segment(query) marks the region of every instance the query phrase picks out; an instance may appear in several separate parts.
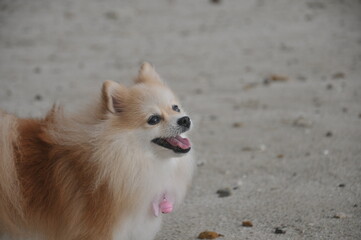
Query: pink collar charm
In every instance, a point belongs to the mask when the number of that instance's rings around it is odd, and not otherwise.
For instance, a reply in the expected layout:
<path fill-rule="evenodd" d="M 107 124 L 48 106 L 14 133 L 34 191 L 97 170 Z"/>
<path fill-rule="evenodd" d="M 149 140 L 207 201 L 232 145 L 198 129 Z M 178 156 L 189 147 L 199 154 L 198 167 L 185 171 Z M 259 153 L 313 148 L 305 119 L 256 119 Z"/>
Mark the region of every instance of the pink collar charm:
<path fill-rule="evenodd" d="M 170 201 L 167 195 L 168 194 L 163 194 L 162 197 L 157 199 L 152 202 L 153 210 L 154 215 L 157 217 L 159 216 L 160 212 L 164 214 L 165 214 L 169 213 L 173 211 L 173 205 L 172 201 Z"/>

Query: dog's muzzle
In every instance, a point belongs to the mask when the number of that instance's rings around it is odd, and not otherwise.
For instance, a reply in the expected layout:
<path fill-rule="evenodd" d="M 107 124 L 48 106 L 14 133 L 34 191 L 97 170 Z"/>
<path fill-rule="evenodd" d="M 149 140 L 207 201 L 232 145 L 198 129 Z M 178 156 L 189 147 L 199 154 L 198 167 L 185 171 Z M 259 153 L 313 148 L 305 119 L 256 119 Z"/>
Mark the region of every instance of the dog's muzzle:
<path fill-rule="evenodd" d="M 157 138 L 153 139 L 152 142 L 162 147 L 172 150 L 176 153 L 186 153 L 190 151 L 191 149 L 191 144 L 188 138 L 181 137 L 180 135 L 177 135 L 173 137 Z M 177 124 L 180 131 L 178 134 L 185 132 L 189 130 L 191 125 L 191 121 L 189 117 L 188 116 L 184 116 L 177 120 Z"/>

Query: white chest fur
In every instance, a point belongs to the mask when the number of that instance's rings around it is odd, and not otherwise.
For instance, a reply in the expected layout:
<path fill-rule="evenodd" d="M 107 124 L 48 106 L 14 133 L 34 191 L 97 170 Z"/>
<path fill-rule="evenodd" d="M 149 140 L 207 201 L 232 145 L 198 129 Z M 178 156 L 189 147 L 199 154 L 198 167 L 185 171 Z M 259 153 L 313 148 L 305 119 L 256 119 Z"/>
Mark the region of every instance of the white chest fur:
<path fill-rule="evenodd" d="M 147 171 L 147 175 L 143 180 L 141 197 L 138 199 L 134 199 L 138 204 L 139 208 L 120 224 L 114 233 L 114 240 L 152 240 L 160 229 L 162 217 L 162 214 L 155 216 L 152 206 L 153 200 L 165 193 L 171 197 L 175 208 L 182 202 L 188 185 L 191 179 L 193 170 L 193 163 L 191 153 L 179 158 L 164 159 L 150 167 Z"/>

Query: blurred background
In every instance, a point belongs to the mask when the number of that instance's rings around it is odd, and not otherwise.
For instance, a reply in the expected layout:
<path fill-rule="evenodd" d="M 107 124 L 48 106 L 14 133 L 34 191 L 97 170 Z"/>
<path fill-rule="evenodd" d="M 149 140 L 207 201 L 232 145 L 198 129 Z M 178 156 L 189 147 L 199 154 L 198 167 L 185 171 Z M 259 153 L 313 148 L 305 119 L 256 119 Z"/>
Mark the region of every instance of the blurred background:
<path fill-rule="evenodd" d="M 150 61 L 181 99 L 196 125 L 192 134 L 198 166 L 193 185 L 182 209 L 166 217 L 158 239 L 195 239 L 199 233 L 207 229 L 221 233 L 228 239 L 361 239 L 361 1 L 357 0 L 244 0 L 108 0 L 104 1 L 88 0 L 0 0 L 0 108 L 23 117 L 39 117 L 44 115 L 54 102 L 59 102 L 71 111 L 77 109 L 98 95 L 103 81 L 110 79 L 130 85 L 142 61 Z M 242 227 L 242 221 L 253 222 L 253 227 Z"/>

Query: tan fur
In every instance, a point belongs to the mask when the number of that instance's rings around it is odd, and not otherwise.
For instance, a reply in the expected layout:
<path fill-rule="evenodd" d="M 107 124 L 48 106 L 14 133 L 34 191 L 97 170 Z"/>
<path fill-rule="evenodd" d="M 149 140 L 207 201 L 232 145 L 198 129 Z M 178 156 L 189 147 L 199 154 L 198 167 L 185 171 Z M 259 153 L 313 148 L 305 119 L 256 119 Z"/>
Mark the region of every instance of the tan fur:
<path fill-rule="evenodd" d="M 56 240 L 72 240 L 113 239 L 115 225 L 120 225 L 139 207 L 135 199 L 142 198 L 148 169 L 153 167 L 152 163 L 145 159 L 138 162 L 123 161 L 119 144 L 116 140 L 119 133 L 129 134 L 129 142 L 133 141 L 129 130 L 148 129 L 146 122 L 147 117 L 144 101 L 149 98 L 149 94 L 156 94 L 160 91 L 170 91 L 159 79 L 158 75 L 149 64 L 144 64 L 134 85 L 131 89 L 110 81 L 104 83 L 100 100 L 96 106 L 87 109 L 83 112 L 72 116 L 65 115 L 60 107 L 55 106 L 44 119 L 20 119 L 0 111 L 0 231 L 18 237 L 36 234 L 36 238 Z M 170 103 L 163 106 L 159 103 L 161 114 L 165 120 L 176 113 L 171 110 Z M 186 169 L 179 165 L 174 174 L 177 179 L 189 174 Z M 188 179 L 185 186 L 190 184 Z"/>
<path fill-rule="evenodd" d="M 1 162 L 0 167 L 0 219 L 4 220 L 0 222 L 0 230 L 6 228 L 10 229 L 14 233 L 18 234 L 17 227 L 18 222 L 23 223 L 23 213 L 20 195 L 20 188 L 18 180 L 14 158 L 14 149 L 17 145 L 18 134 L 16 130 L 17 126 L 17 122 L 16 118 L 0 111 L 0 158 Z"/>
<path fill-rule="evenodd" d="M 159 84 L 163 84 L 163 82 L 158 74 L 155 70 L 150 64 L 146 62 L 141 66 L 138 77 L 135 80 L 136 83 L 149 83 L 158 85 Z"/>

